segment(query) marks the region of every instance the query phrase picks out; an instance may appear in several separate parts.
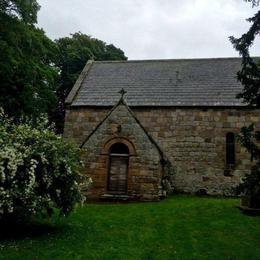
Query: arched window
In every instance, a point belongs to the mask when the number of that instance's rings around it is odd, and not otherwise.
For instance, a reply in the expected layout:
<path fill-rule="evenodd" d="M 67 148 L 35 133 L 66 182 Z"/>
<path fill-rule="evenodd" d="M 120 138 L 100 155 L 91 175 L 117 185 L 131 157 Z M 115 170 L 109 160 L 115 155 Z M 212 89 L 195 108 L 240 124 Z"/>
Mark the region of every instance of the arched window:
<path fill-rule="evenodd" d="M 227 165 L 231 165 L 235 164 L 235 137 L 234 133 L 230 132 L 228 134 L 227 132 L 226 139 L 226 163 Z"/>
<path fill-rule="evenodd" d="M 129 155 L 129 151 L 128 147 L 124 144 L 120 143 L 115 143 L 110 147 L 109 152 L 110 161 L 109 166 L 108 179 L 108 183 L 107 188 L 109 193 L 112 194 L 126 194 L 127 192 L 127 177 L 128 167 Z"/>

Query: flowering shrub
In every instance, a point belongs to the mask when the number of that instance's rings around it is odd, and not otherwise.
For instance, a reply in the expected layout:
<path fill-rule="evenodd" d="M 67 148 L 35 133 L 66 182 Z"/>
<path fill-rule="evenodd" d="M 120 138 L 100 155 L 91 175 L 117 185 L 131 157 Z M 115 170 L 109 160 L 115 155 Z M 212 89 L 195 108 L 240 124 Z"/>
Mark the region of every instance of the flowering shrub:
<path fill-rule="evenodd" d="M 53 131 L 46 127 L 43 120 L 39 120 L 34 127 L 29 123 L 16 124 L 4 116 L 3 112 L 0 112 L 0 220 L 7 220 L 17 221 L 24 220 L 33 215 L 40 214 L 43 216 L 52 215 L 54 207 L 59 209 L 61 214 L 66 215 L 70 212 L 77 203 L 82 202 L 83 196 L 81 195 L 78 182 L 82 181 L 79 172 L 80 167 L 79 154 L 79 149 L 74 145 L 65 141 L 59 136 L 55 135 Z"/>

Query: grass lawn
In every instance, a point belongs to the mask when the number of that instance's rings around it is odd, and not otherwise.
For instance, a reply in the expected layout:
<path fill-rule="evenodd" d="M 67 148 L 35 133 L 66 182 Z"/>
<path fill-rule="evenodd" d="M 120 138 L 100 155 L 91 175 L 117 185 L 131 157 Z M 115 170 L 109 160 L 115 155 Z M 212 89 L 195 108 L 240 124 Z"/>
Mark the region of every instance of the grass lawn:
<path fill-rule="evenodd" d="M 0 259 L 111 259 L 251 259 L 260 259 L 260 217 L 255 217 L 243 215 L 234 206 L 238 204 L 240 200 L 234 199 L 204 198 L 175 195 L 157 203 L 105 204 L 90 204 L 78 209 L 67 218 L 62 219 L 54 218 L 32 227 L 28 227 L 23 230 L 16 230 L 14 234 L 2 235 L 0 242 Z"/>

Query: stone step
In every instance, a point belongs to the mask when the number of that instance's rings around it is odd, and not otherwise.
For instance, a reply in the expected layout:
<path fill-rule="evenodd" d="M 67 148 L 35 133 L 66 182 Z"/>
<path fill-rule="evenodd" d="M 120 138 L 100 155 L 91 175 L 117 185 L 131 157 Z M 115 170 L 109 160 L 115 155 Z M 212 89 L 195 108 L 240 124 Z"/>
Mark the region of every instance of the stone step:
<path fill-rule="evenodd" d="M 129 198 L 129 196 L 124 194 L 102 194 L 100 198 L 104 200 L 116 200 L 127 201 Z"/>

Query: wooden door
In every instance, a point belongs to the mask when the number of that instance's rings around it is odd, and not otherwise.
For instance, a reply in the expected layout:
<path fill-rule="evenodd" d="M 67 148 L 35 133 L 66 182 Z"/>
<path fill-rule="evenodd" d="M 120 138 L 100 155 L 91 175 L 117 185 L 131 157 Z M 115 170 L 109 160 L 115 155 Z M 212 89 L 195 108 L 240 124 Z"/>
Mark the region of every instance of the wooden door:
<path fill-rule="evenodd" d="M 108 188 L 108 192 L 112 194 L 126 194 L 127 192 L 127 180 L 128 160 L 128 156 L 124 155 L 110 155 L 110 167 L 109 171 Z"/>

